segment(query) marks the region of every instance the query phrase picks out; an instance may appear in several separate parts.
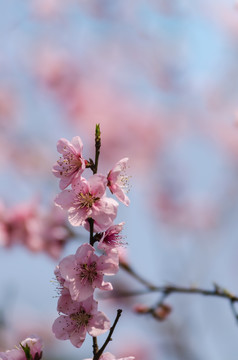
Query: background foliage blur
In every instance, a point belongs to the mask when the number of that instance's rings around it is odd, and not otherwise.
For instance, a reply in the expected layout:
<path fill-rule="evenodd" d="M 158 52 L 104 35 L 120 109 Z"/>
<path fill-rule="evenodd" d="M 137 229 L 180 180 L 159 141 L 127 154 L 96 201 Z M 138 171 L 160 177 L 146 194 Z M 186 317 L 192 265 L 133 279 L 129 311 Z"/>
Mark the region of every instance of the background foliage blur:
<path fill-rule="evenodd" d="M 56 289 L 51 282 L 57 259 L 75 251 L 88 234 L 85 230 L 68 228 L 67 222 L 59 228 L 54 222 L 53 229 L 59 231 L 76 231 L 79 235 L 57 247 L 44 246 L 50 232 L 44 227 L 51 212 L 55 195 L 59 192 L 57 179 L 52 176 L 51 167 L 58 158 L 56 143 L 60 136 L 69 139 L 78 134 L 83 140 L 85 158 L 93 157 L 95 123 L 101 123 L 102 149 L 99 171 L 107 171 L 121 158 L 128 156 L 131 161 L 131 204 L 128 209 L 120 205 L 119 221 L 126 221 L 124 234 L 128 243 L 128 260 L 139 273 L 156 284 L 173 284 L 211 288 L 215 282 L 237 294 L 238 250 L 237 232 L 238 202 L 238 126 L 237 111 L 238 97 L 237 64 L 238 42 L 238 10 L 235 1 L 175 0 L 66 0 L 11 0 L 0 2 L 0 129 L 1 199 L 0 214 L 1 272 L 0 313 L 1 351 L 11 348 L 26 336 L 35 333 L 41 335 L 45 343 L 44 359 L 91 357 L 91 339 L 78 351 L 68 343 L 54 340 L 50 327 L 56 316 Z M 238 347 L 238 327 L 225 301 L 190 295 L 173 295 L 168 299 L 173 311 L 166 321 L 162 322 L 132 313 L 135 303 L 151 304 L 158 297 L 149 295 L 136 298 L 100 301 L 102 307 L 113 321 L 117 308 L 122 306 L 123 314 L 109 349 L 120 355 L 135 355 L 137 360 L 190 360 L 237 359 Z M 24 223 L 23 212 L 31 215 L 33 229 L 41 229 L 37 239 L 27 227 L 27 242 L 10 243 L 6 242 L 5 221 Z M 114 285 L 124 289 L 140 289 L 141 285 L 120 270 Z"/>

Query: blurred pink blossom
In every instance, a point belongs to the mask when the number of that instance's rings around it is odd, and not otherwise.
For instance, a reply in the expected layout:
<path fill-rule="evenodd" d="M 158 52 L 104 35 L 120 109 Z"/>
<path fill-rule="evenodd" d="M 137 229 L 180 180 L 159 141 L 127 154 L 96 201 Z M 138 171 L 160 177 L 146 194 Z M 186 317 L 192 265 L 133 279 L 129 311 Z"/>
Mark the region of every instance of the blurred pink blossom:
<path fill-rule="evenodd" d="M 61 0 L 34 0 L 31 5 L 33 9 L 35 15 L 42 18 L 51 18 L 57 15 L 59 15 L 61 8 L 62 10 L 63 5 L 63 1 Z"/>
<path fill-rule="evenodd" d="M 71 56 L 63 50 L 56 49 L 53 47 L 45 44 L 37 49 L 39 50 L 34 52 L 38 55 L 33 57 L 35 58 L 34 68 L 33 70 L 40 82 L 51 90 L 55 92 L 57 96 L 63 103 L 63 104 L 67 103 L 72 96 L 78 81 L 78 71 Z"/>
<path fill-rule="evenodd" d="M 12 90 L 5 88 L 1 87 L 3 88 L 0 88 L 0 128 L 7 129 L 13 125 L 16 115 L 17 106 L 16 101 L 16 97 Z"/>
<path fill-rule="evenodd" d="M 35 200 L 28 203 L 19 204 L 14 207 L 10 208 L 5 207 L 2 202 L 0 205 L 0 245 L 8 247 L 18 244 L 24 245 L 30 250 L 34 252 L 45 252 L 53 258 L 58 259 L 66 243 L 72 235 L 71 230 L 67 227 L 65 214 L 56 207 L 52 207 L 46 212 L 41 211 L 38 201 Z"/>

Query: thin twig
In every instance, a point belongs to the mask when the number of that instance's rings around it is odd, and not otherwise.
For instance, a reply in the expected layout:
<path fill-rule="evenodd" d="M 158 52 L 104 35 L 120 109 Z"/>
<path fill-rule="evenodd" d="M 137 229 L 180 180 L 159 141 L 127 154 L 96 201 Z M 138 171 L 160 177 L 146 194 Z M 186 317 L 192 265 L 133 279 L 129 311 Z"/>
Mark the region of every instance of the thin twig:
<path fill-rule="evenodd" d="M 231 300 L 230 301 L 231 309 L 234 316 L 238 324 L 238 316 L 237 312 L 235 308 L 235 302 L 237 301 Z"/>
<path fill-rule="evenodd" d="M 120 264 L 120 266 L 138 281 L 147 288 L 143 290 L 134 291 L 130 292 L 117 292 L 115 297 L 125 297 L 141 295 L 156 292 L 163 294 L 156 306 L 161 306 L 166 298 L 173 293 L 190 294 L 197 294 L 205 296 L 217 297 L 222 298 L 229 300 L 231 307 L 232 312 L 238 324 L 238 314 L 236 311 L 234 303 L 238 303 L 238 297 L 230 292 L 226 289 L 221 287 L 214 282 L 214 289 L 210 290 L 200 288 L 196 287 L 182 287 L 174 285 L 156 286 L 150 283 L 135 272 L 136 271 L 126 264 Z"/>
<path fill-rule="evenodd" d="M 120 267 L 126 271 L 132 276 L 149 289 L 153 291 L 153 290 L 157 288 L 152 284 L 146 280 L 142 278 L 139 274 L 136 273 L 129 264 L 124 263 L 120 263 Z"/>
<path fill-rule="evenodd" d="M 98 350 L 97 337 L 93 337 L 93 355 L 95 356 L 97 354 Z"/>
<path fill-rule="evenodd" d="M 201 295 L 225 298 L 233 302 L 238 302 L 238 296 L 236 296 L 229 292 L 225 289 L 220 288 L 219 291 L 217 289 L 211 290 L 193 287 L 187 287 L 173 286 L 169 285 L 167 286 L 156 286 L 155 285 L 153 289 L 145 289 L 125 292 L 121 291 L 122 292 L 116 292 L 116 297 L 128 297 L 148 294 L 152 292 L 157 292 L 161 293 L 166 297 L 173 293 L 199 294 Z"/>
<path fill-rule="evenodd" d="M 94 242 L 94 237 L 93 235 L 94 231 L 93 227 L 94 229 L 94 220 L 92 218 L 88 218 L 87 221 L 89 222 L 90 230 L 90 245 L 93 246 L 95 241 Z"/>
<path fill-rule="evenodd" d="M 109 333 L 103 345 L 95 355 L 94 354 L 93 360 L 99 360 L 100 357 L 103 353 L 105 349 L 108 344 L 112 339 L 113 338 L 111 338 L 117 324 L 121 315 L 122 311 L 123 310 L 119 309 L 117 311 L 117 315 L 111 328 L 110 329 Z"/>

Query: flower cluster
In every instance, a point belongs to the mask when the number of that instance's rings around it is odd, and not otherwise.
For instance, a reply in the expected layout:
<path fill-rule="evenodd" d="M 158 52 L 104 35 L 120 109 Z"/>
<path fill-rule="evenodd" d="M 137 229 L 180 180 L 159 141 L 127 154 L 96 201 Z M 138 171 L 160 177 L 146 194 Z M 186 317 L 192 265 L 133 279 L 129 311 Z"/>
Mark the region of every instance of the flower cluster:
<path fill-rule="evenodd" d="M 65 139 L 59 139 L 57 146 L 58 152 L 62 155 L 53 167 L 53 174 L 60 179 L 59 185 L 62 192 L 55 198 L 55 204 L 68 211 L 70 223 L 74 226 L 83 226 L 87 229 L 89 229 L 88 219 L 91 218 L 94 220 L 94 231 L 98 232 L 107 230 L 112 224 L 116 217 L 117 213 L 118 203 L 113 199 L 106 196 L 106 188 L 108 187 L 112 193 L 122 202 L 128 206 L 130 201 L 123 190 L 123 186 L 125 186 L 127 178 L 122 175 L 125 169 L 129 158 L 125 158 L 118 162 L 112 170 L 105 176 L 101 174 L 94 174 L 87 181 L 82 175 L 88 162 L 83 158 L 82 153 L 83 146 L 80 137 L 78 136 L 73 138 L 71 143 Z M 71 184 L 71 189 L 67 188 Z"/>
<path fill-rule="evenodd" d="M 10 208 L 7 207 L 0 201 L 0 246 L 8 248 L 19 244 L 27 247 L 31 252 L 45 252 L 53 258 L 57 260 L 60 256 L 62 250 L 69 239 L 72 235 L 72 233 L 67 225 L 65 217 L 62 211 L 55 207 L 46 212 L 41 211 L 37 200 L 34 201 L 23 203 Z"/>
<path fill-rule="evenodd" d="M 69 222 L 74 226 L 83 226 L 90 234 L 90 241 L 81 245 L 74 255 L 69 255 L 62 259 L 55 269 L 55 275 L 58 282 L 59 296 L 57 308 L 60 315 L 55 321 L 52 328 L 56 338 L 63 340 L 69 339 L 74 346 L 79 348 L 83 343 L 87 333 L 95 338 L 110 329 L 110 322 L 106 315 L 98 310 L 98 303 L 94 297 L 95 289 L 107 291 L 112 290 L 112 283 L 104 281 L 104 275 L 115 275 L 119 268 L 119 248 L 122 244 L 122 238 L 120 234 L 124 223 L 117 224 L 113 223 L 117 215 L 118 203 L 115 199 L 107 196 L 106 192 L 107 188 L 123 203 L 128 207 L 129 201 L 124 189 L 127 184 L 127 178 L 124 173 L 129 158 L 122 159 L 105 175 L 97 173 L 97 164 L 100 146 L 100 130 L 97 124 L 95 143 L 96 149 L 95 164 L 92 159 L 85 160 L 83 156 L 83 145 L 79 136 L 74 137 L 71 142 L 65 139 L 60 139 L 56 147 L 61 156 L 52 169 L 54 175 L 60 179 L 59 186 L 62 191 L 55 197 L 55 204 L 62 209 L 67 210 Z M 94 348 L 94 355 L 99 359 L 116 359 L 113 355 Z M 87 180 L 84 176 L 88 167 L 94 172 Z M 93 246 L 95 242 L 99 242 L 97 247 L 101 254 L 97 254 Z M 134 359 L 132 356 L 124 359 Z"/>

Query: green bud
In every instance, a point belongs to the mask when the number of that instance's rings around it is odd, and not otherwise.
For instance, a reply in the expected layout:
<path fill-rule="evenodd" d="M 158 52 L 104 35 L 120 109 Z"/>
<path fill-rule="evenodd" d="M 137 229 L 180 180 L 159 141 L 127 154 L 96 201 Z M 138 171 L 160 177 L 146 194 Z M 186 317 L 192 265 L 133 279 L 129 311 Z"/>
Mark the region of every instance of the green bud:
<path fill-rule="evenodd" d="M 27 343 L 24 347 L 21 343 L 20 345 L 24 352 L 27 360 L 32 360 L 32 356 L 30 352 L 30 348 L 28 344 Z"/>
<path fill-rule="evenodd" d="M 101 136 L 100 125 L 101 124 L 96 124 L 95 133 L 95 137 L 96 141 L 100 141 Z"/>

